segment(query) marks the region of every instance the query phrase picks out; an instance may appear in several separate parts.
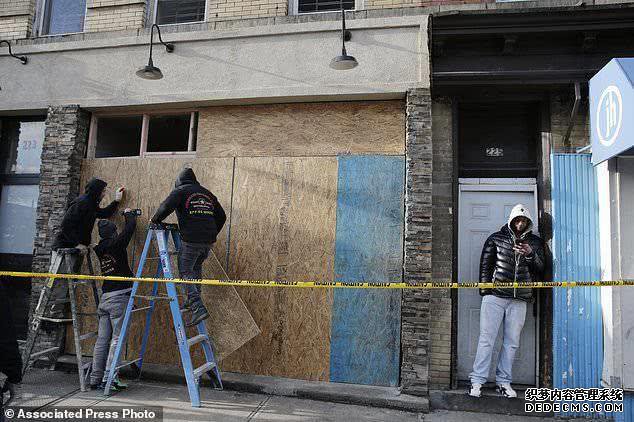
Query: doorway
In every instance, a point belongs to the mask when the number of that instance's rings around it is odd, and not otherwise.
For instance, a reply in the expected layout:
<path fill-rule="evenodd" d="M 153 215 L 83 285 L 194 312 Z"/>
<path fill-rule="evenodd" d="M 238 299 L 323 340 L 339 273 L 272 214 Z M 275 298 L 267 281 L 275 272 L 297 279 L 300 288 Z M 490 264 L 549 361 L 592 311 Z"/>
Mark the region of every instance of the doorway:
<path fill-rule="evenodd" d="M 470 180 L 463 180 L 459 187 L 458 282 L 473 282 L 479 280 L 479 267 L 481 251 L 487 238 L 506 224 L 512 208 L 519 203 L 526 204 L 534 220 L 534 232 L 538 231 L 536 214 L 537 204 L 537 189 L 534 179 L 512 179 Z M 481 297 L 477 289 L 459 289 L 458 294 L 458 381 L 468 381 L 477 349 L 479 329 Z M 536 385 L 537 363 L 537 314 L 534 303 L 529 304 L 518 350 L 513 367 L 513 382 L 521 384 Z M 494 356 L 488 380 L 494 382 L 496 361 L 501 347 L 502 329 L 500 329 L 494 350 Z"/>

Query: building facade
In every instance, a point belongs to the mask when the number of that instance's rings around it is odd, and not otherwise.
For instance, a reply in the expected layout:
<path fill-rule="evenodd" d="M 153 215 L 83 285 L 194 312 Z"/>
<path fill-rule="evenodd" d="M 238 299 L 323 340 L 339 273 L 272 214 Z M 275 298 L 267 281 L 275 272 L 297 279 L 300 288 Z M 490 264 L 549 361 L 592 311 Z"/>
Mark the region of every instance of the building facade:
<path fill-rule="evenodd" d="M 91 175 L 128 188 L 125 206 L 143 208 L 142 226 L 169 189 L 179 169 L 190 164 L 228 210 L 228 225 L 213 251 L 233 279 L 372 281 L 474 280 L 483 240 L 504 223 L 510 206 L 521 201 L 531 207 L 539 233 L 552 246 L 551 153 L 573 153 L 589 144 L 588 80 L 613 57 L 628 56 L 634 37 L 634 5 L 623 1 L 530 1 L 526 2 L 361 0 L 340 2 L 260 0 L 223 1 L 115 0 L 58 1 L 52 0 L 0 0 L 0 39 L 12 40 L 13 53 L 29 57 L 26 66 L 0 49 L 0 115 L 5 166 L 0 206 L 0 224 L 6 241 L 0 255 L 4 267 L 47 270 L 53 234 L 67 205 Z M 209 301 L 221 301 L 236 310 L 243 301 L 255 324 L 233 332 L 217 327 L 227 351 L 222 370 L 313 380 L 400 387 L 404 393 L 428 397 L 432 390 L 458 389 L 467 379 L 477 343 L 479 298 L 474 291 L 408 290 L 396 292 L 241 290 L 206 292 Z M 543 290 L 528 314 L 515 374 L 519 385 L 553 386 L 553 293 Z M 162 39 L 175 47 L 171 53 L 155 41 L 152 58 L 164 77 L 150 82 L 134 75 L 147 61 L 152 24 L 160 24 Z M 341 5 L 350 34 L 346 50 L 360 62 L 358 68 L 336 72 L 327 65 L 341 50 Z M 176 351 L 160 350 L 158 337 L 150 347 L 149 362 L 176 364 Z M 139 256 L 143 234 L 137 233 L 130 257 Z M 218 269 L 209 265 L 205 275 L 217 276 Z M 37 298 L 39 284 L 33 281 L 31 297 Z M 62 332 L 50 342 L 62 341 Z"/>

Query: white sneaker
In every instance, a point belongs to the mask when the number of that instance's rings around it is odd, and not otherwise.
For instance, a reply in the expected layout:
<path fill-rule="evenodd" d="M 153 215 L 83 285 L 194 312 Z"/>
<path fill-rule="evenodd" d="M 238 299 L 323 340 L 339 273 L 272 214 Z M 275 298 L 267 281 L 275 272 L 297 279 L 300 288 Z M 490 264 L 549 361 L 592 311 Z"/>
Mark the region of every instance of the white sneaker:
<path fill-rule="evenodd" d="M 473 397 L 481 397 L 481 390 L 482 384 L 474 383 L 472 383 L 470 388 L 469 395 Z"/>
<path fill-rule="evenodd" d="M 517 394 L 515 390 L 513 390 L 510 383 L 498 383 L 496 389 L 498 393 L 507 398 L 516 398 Z"/>

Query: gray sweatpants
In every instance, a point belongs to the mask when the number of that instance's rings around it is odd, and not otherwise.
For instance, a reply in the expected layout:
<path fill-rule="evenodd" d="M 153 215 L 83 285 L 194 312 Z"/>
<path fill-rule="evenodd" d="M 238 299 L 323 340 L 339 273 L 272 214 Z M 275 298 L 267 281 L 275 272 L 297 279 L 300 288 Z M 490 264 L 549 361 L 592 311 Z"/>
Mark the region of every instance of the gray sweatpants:
<path fill-rule="evenodd" d="M 93 362 L 90 383 L 94 385 L 106 380 L 106 371 L 110 366 L 119 338 L 125 312 L 130 296 L 130 288 L 124 291 L 120 291 L 103 294 L 97 311 L 99 319 L 98 334 L 93 353 Z"/>

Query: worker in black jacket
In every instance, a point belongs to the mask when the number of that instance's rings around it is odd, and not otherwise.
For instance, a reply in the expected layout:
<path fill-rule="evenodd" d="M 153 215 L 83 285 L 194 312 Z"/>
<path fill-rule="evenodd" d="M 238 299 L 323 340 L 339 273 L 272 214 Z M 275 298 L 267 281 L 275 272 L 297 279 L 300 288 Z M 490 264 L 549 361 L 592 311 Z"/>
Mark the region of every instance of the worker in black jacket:
<path fill-rule="evenodd" d="M 15 398 L 17 392 L 22 379 L 22 363 L 17 341 L 16 334 L 12 319 L 11 308 L 10 302 L 5 290 L 6 288 L 0 281 L 0 372 L 4 374 L 7 378 L 0 387 L 0 420 L 5 416 L 2 408 Z"/>
<path fill-rule="evenodd" d="M 175 184 L 175 188 L 161 205 L 151 219 L 152 223 L 160 223 L 175 210 L 177 216 L 182 242 L 178 258 L 178 266 L 181 279 L 202 279 L 202 265 L 226 220 L 226 214 L 215 196 L 208 190 L 199 184 L 192 169 L 187 167 L 178 176 Z M 191 310 L 191 320 L 185 325 L 192 326 L 197 324 L 210 316 L 200 297 L 201 285 L 185 284 L 187 295 L 183 310 Z"/>
<path fill-rule="evenodd" d="M 51 264 L 56 260 L 58 248 L 76 248 L 81 255 L 85 255 L 91 242 L 92 232 L 96 218 L 109 218 L 116 212 L 119 202 L 123 199 L 124 187 L 118 188 L 115 194 L 115 200 L 104 208 L 100 208 L 99 204 L 105 195 L 107 183 L 97 178 L 92 178 L 87 182 L 84 194 L 76 198 L 69 206 L 63 218 L 60 229 L 55 238 L 52 248 Z M 57 283 L 53 290 L 51 300 L 58 300 L 67 297 L 67 283 Z M 51 316 L 60 318 L 64 311 L 64 304 L 53 304 L 51 311 Z M 72 272 L 76 274 L 81 271 L 81 258 L 73 257 Z M 65 272 L 67 268 L 60 268 L 60 272 Z"/>
<path fill-rule="evenodd" d="M 93 353 L 93 363 L 90 384 L 92 389 L 101 389 L 105 387 L 107 373 L 105 371 L 110 368 L 113 356 L 118 342 L 123 320 L 133 284 L 131 281 L 115 281 L 105 280 L 102 285 L 102 293 L 97 311 L 98 319 L 98 334 Z M 124 229 L 118 235 L 116 225 L 108 220 L 100 220 L 98 224 L 99 233 L 101 240 L 94 249 L 100 263 L 102 276 L 110 276 L 133 277 L 128 260 L 127 247 L 134 233 L 136 226 L 136 215 L 130 208 L 124 210 L 125 224 Z M 116 379 L 112 385 L 115 392 L 124 386 Z"/>
<path fill-rule="evenodd" d="M 518 348 L 525 319 L 527 304 L 533 301 L 533 288 L 505 288 L 481 289 L 479 293 L 483 296 L 480 314 L 480 332 L 478 346 L 470 378 L 471 382 L 470 396 L 480 397 L 482 385 L 487 381 L 494 347 L 500 325 L 504 323 L 503 334 L 503 343 L 496 370 L 496 379 L 497 391 L 503 396 L 511 399 L 518 396 L 511 386 L 513 361 Z M 509 282 L 528 283 L 542 280 L 544 269 L 544 248 L 542 239 L 532 233 L 532 219 L 526 206 L 519 204 L 512 209 L 506 225 L 487 239 L 482 250 L 480 265 L 480 282 Z"/>

